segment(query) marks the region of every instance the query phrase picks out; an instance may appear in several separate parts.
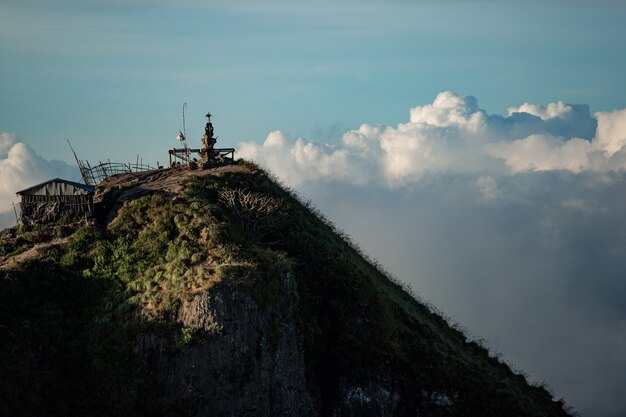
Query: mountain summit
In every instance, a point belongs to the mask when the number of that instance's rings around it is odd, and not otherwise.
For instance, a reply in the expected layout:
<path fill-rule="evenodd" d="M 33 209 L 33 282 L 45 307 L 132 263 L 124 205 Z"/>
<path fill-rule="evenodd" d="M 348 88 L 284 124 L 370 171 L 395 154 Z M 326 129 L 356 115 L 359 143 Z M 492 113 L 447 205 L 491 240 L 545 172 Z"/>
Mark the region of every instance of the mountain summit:
<path fill-rule="evenodd" d="M 255 165 L 243 162 L 210 170 L 172 169 L 112 176 L 96 189 L 96 221 L 66 217 L 52 224 L 4 230 L 0 244 L 0 415 L 23 416 L 396 416 L 569 416 L 561 401 L 555 401 L 545 388 L 529 385 L 526 380 L 412 296 L 368 259 L 321 215 Z"/>

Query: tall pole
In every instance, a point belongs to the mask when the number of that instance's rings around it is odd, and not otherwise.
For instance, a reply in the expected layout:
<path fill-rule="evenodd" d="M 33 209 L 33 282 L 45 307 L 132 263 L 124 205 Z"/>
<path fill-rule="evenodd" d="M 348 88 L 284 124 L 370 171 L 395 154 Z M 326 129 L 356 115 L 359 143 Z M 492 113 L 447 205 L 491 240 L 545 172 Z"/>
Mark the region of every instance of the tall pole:
<path fill-rule="evenodd" d="M 190 155 L 186 142 L 186 135 L 185 116 L 185 108 L 187 105 L 186 101 L 183 105 L 182 115 L 183 119 L 183 134 L 184 138 L 185 138 L 183 142 L 185 150 L 185 157 L 186 163 L 189 163 Z"/>
<path fill-rule="evenodd" d="M 185 108 L 187 105 L 186 101 L 183 105 L 182 117 L 183 119 L 183 134 L 185 137 L 186 138 L 185 121 Z"/>

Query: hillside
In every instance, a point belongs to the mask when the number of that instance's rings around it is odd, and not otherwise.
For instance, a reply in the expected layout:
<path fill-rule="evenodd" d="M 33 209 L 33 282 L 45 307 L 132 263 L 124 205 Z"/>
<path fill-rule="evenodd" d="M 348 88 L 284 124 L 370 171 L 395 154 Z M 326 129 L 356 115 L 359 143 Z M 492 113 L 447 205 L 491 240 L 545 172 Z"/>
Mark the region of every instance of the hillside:
<path fill-rule="evenodd" d="M 97 222 L 67 218 L 49 226 L 4 230 L 0 244 L 0 415 L 35 416 L 185 415 L 194 416 L 569 416 L 544 387 L 535 387 L 423 305 L 371 263 L 311 207 L 252 164 L 240 162 L 236 165 L 210 170 L 167 170 L 111 177 L 97 190 Z"/>

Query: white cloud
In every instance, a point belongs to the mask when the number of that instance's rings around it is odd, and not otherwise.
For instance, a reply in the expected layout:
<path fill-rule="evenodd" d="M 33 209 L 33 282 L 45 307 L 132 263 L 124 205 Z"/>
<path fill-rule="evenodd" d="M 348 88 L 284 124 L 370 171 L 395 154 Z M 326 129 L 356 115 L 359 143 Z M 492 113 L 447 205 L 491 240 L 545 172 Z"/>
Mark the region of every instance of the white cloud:
<path fill-rule="evenodd" d="M 24 143 L 17 141 L 14 134 L 8 133 L 0 133 L 0 228 L 4 228 L 15 224 L 15 218 L 13 212 L 12 203 L 19 201 L 15 193 L 20 190 L 55 177 L 59 177 L 75 181 L 79 170 L 61 161 L 55 160 L 48 160 L 36 154 L 34 150 Z"/>
<path fill-rule="evenodd" d="M 513 107 L 508 109 L 508 117 L 513 117 L 517 114 L 526 114 L 535 116 L 541 119 L 544 123 L 545 132 L 551 135 L 559 137 L 570 138 L 576 137 L 591 140 L 595 134 L 597 125 L 597 121 L 590 115 L 589 105 L 579 104 L 567 104 L 559 101 L 556 103 L 550 103 L 547 105 L 538 105 L 529 103 L 525 103 L 517 108 Z"/>
<path fill-rule="evenodd" d="M 602 172 L 626 170 L 626 151 L 620 152 L 626 143 L 626 109 L 610 113 L 601 112 L 592 117 L 588 105 L 577 104 L 553 103 L 544 106 L 526 103 L 518 107 L 508 109 L 508 116 L 490 115 L 479 107 L 477 99 L 471 96 L 463 97 L 448 91 L 439 94 L 432 103 L 410 109 L 410 121 L 395 127 L 365 125 L 345 133 L 341 143 L 335 146 L 323 145 L 300 138 L 292 142 L 281 132 L 272 132 L 263 144 L 247 143 L 242 145 L 239 154 L 244 158 L 254 159 L 273 170 L 293 185 L 312 180 L 344 181 L 358 184 L 383 182 L 391 186 L 401 186 L 418 181 L 426 175 L 449 173 L 480 174 L 498 176 L 507 172 L 512 174 L 529 171 L 564 170 L 572 172 L 595 171 Z"/>
<path fill-rule="evenodd" d="M 358 138 L 348 139 L 347 147 L 338 149 L 305 141 L 301 138 L 292 143 L 281 131 L 274 131 L 269 134 L 263 144 L 247 143 L 240 146 L 238 153 L 239 157 L 255 160 L 265 166 L 272 167 L 273 171 L 290 185 L 296 185 L 309 180 L 335 179 L 360 184 L 372 178 L 369 174 L 370 164 L 375 163 L 375 159 L 368 156 L 369 149 L 367 144 L 355 142 L 364 138 Z M 350 143 L 350 139 L 356 141 Z"/>
<path fill-rule="evenodd" d="M 605 151 L 610 156 L 623 149 L 626 144 L 626 109 L 610 112 L 598 112 L 594 115 L 598 118 L 598 128 L 594 142 L 597 147 Z"/>
<path fill-rule="evenodd" d="M 591 141 L 575 137 L 565 138 L 548 135 L 532 135 L 526 138 L 510 142 L 504 141 L 488 145 L 485 150 L 492 156 L 502 158 L 514 173 L 524 171 L 547 170 L 565 170 L 573 172 L 590 171 L 597 172 L 626 171 L 626 109 L 616 111 L 595 113 L 597 128 Z M 553 119 L 548 119 L 548 123 L 565 114 L 572 120 L 571 111 L 560 105 L 552 109 L 546 108 L 536 111 L 544 117 L 555 115 Z M 529 104 L 521 107 L 531 110 Z"/>
<path fill-rule="evenodd" d="M 509 116 L 515 113 L 526 113 L 534 115 L 545 121 L 557 117 L 561 117 L 572 113 L 572 106 L 566 104 L 559 100 L 557 103 L 551 103 L 545 106 L 528 103 L 523 103 L 519 108 L 512 107 L 507 110 Z"/>
<path fill-rule="evenodd" d="M 472 131 L 477 131 L 484 126 L 486 117 L 483 111 L 479 109 L 477 100 L 473 96 L 465 97 L 461 97 L 450 91 L 446 91 L 439 94 L 435 99 L 432 105 L 418 106 L 410 110 L 410 123 L 415 124 L 422 124 L 439 127 L 445 127 L 454 126 Z"/>
<path fill-rule="evenodd" d="M 365 124 L 344 134 L 340 146 L 320 145 L 300 138 L 295 141 L 289 141 L 282 132 L 272 132 L 263 144 L 245 143 L 240 146 L 239 155 L 244 158 L 253 159 L 270 168 L 293 185 L 310 180 L 340 180 L 360 184 L 371 182 L 385 182 L 390 185 L 397 186 L 416 180 L 429 173 L 450 171 L 458 172 L 475 170 L 483 158 L 480 149 L 488 126 L 486 113 L 478 108 L 477 101 L 472 97 L 461 97 L 450 92 L 445 92 L 438 95 L 431 105 L 419 106 L 410 110 L 410 121 L 395 128 L 376 126 Z"/>
<path fill-rule="evenodd" d="M 566 170 L 577 173 L 589 169 L 591 165 L 589 155 L 592 145 L 586 140 L 574 138 L 566 141 L 547 135 L 532 135 L 527 138 L 510 142 L 500 142 L 486 146 L 487 153 L 492 156 L 502 158 L 514 173 L 529 171 Z"/>

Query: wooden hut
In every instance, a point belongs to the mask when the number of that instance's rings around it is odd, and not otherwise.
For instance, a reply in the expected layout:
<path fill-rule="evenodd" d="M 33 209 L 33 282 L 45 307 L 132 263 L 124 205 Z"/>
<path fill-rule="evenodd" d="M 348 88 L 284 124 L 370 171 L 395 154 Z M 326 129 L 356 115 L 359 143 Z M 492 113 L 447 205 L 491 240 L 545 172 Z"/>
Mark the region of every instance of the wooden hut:
<path fill-rule="evenodd" d="M 21 211 L 20 220 L 23 224 L 32 224 L 45 222 L 54 220 L 64 213 L 69 212 L 75 214 L 93 213 L 93 197 L 95 190 L 94 186 L 82 184 L 71 181 L 56 178 L 45 182 L 17 192 L 21 198 L 20 207 Z"/>

